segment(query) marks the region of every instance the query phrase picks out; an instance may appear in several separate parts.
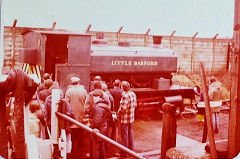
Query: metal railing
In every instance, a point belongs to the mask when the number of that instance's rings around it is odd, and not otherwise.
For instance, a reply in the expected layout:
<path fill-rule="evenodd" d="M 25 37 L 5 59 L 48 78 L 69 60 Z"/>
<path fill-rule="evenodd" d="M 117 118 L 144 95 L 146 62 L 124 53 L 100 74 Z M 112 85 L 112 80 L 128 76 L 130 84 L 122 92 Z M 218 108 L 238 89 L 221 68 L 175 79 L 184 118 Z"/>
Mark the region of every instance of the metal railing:
<path fill-rule="evenodd" d="M 139 159 L 144 159 L 144 157 L 129 149 L 120 144 L 113 140 L 100 133 L 99 132 L 97 129 L 93 129 L 79 122 L 64 114 L 57 112 L 56 113 L 57 116 L 62 118 L 76 125 L 82 129 L 86 130 L 87 132 L 91 134 L 93 139 L 99 138 L 104 141 L 108 143 L 109 143 L 125 153 L 131 156 L 132 157 Z M 93 158 L 97 158 L 97 154 L 95 154 L 96 150 L 96 145 L 93 144 L 92 153 Z M 94 143 L 96 143 L 95 141 Z"/>

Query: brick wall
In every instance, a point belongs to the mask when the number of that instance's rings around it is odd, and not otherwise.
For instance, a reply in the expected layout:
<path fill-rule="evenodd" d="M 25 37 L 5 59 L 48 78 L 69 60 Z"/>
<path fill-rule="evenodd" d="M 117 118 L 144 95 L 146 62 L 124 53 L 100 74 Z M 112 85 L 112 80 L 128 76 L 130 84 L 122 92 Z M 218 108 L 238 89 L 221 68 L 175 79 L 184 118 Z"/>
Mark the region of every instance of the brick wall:
<path fill-rule="evenodd" d="M 227 66 L 228 52 L 228 46 L 232 41 L 232 39 L 226 39 L 201 38 L 183 37 L 173 36 L 162 36 L 162 47 L 172 48 L 178 55 L 178 65 L 179 71 L 184 71 L 188 72 L 192 71 L 194 72 L 198 72 L 199 62 L 203 61 L 206 71 L 214 71 L 226 70 Z M 20 27 L 16 27 L 4 26 L 4 37 L 3 44 L 4 52 L 3 71 L 2 69 L 3 74 L 7 72 L 12 68 L 21 67 L 18 61 L 19 50 L 23 45 L 23 40 L 22 33 L 32 30 L 52 30 L 49 28 L 34 28 Z M 116 45 L 120 41 L 128 41 L 133 46 L 152 46 L 153 42 L 153 35 L 152 35 L 125 33 L 108 32 L 104 32 L 104 37 L 108 42 L 109 45 Z M 92 35 L 92 39 L 95 39 L 97 31 L 87 31 L 86 33 Z"/>

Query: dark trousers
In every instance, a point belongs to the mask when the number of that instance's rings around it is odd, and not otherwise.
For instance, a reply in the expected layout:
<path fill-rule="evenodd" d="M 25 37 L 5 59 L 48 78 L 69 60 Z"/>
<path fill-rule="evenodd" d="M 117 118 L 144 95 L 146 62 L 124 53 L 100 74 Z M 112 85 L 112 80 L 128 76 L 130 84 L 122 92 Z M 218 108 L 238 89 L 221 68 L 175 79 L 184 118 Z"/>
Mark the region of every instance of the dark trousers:
<path fill-rule="evenodd" d="M 71 159 L 75 159 L 84 158 L 86 157 L 86 153 L 90 152 L 89 151 L 89 137 L 86 136 L 86 132 L 84 132 L 84 130 L 80 128 L 71 128 L 72 134 L 71 132 L 72 142 L 72 146 Z"/>
<path fill-rule="evenodd" d="M 119 125 L 118 121 L 114 121 L 116 122 L 110 122 L 112 123 L 108 124 L 108 138 L 109 136 L 112 140 L 117 141 L 118 137 L 118 129 Z"/>
<path fill-rule="evenodd" d="M 14 156 L 18 159 L 23 158 L 25 158 L 25 144 L 24 127 L 24 117 L 23 104 L 22 104 L 16 103 L 18 104 L 15 104 L 14 112 L 13 114 L 13 118 L 15 126 L 15 133 L 13 138 L 13 142 L 15 150 L 16 156 Z"/>
<path fill-rule="evenodd" d="M 0 102 L 0 135 L 1 133 L 0 138 L 0 158 L 2 157 L 7 158 L 8 156 L 8 149 L 7 145 L 9 137 L 7 131 L 7 125 L 8 125 L 6 117 L 6 113 L 5 98 L 2 98 Z"/>
<path fill-rule="evenodd" d="M 131 123 L 125 124 L 121 123 L 121 141 L 122 145 L 132 150 L 134 149 L 134 145 L 133 130 L 133 124 Z M 121 151 L 121 156 L 125 156 L 126 155 L 122 152 Z"/>

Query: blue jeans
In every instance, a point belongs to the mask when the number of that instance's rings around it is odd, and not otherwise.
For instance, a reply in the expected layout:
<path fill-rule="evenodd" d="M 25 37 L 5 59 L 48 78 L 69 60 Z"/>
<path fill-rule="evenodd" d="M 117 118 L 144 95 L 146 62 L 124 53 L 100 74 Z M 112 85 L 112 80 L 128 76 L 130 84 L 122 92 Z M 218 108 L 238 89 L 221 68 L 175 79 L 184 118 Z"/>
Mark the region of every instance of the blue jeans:
<path fill-rule="evenodd" d="M 122 145 L 132 150 L 134 149 L 134 145 L 133 130 L 133 124 L 131 123 L 125 124 L 121 123 L 121 141 Z"/>

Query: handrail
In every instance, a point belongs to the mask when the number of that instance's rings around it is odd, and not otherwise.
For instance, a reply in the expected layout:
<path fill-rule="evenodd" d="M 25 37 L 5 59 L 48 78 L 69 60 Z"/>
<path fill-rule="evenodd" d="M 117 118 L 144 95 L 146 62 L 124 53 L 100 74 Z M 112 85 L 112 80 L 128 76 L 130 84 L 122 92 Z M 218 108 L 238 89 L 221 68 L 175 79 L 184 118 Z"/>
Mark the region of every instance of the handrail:
<path fill-rule="evenodd" d="M 64 114 L 57 112 L 56 111 L 56 115 L 76 125 L 82 129 L 83 129 L 90 133 L 95 135 L 97 137 L 111 144 L 121 150 L 125 152 L 131 156 L 138 159 L 143 159 L 145 158 L 135 152 L 127 148 L 113 140 L 109 138 L 95 130 L 79 122 Z"/>

